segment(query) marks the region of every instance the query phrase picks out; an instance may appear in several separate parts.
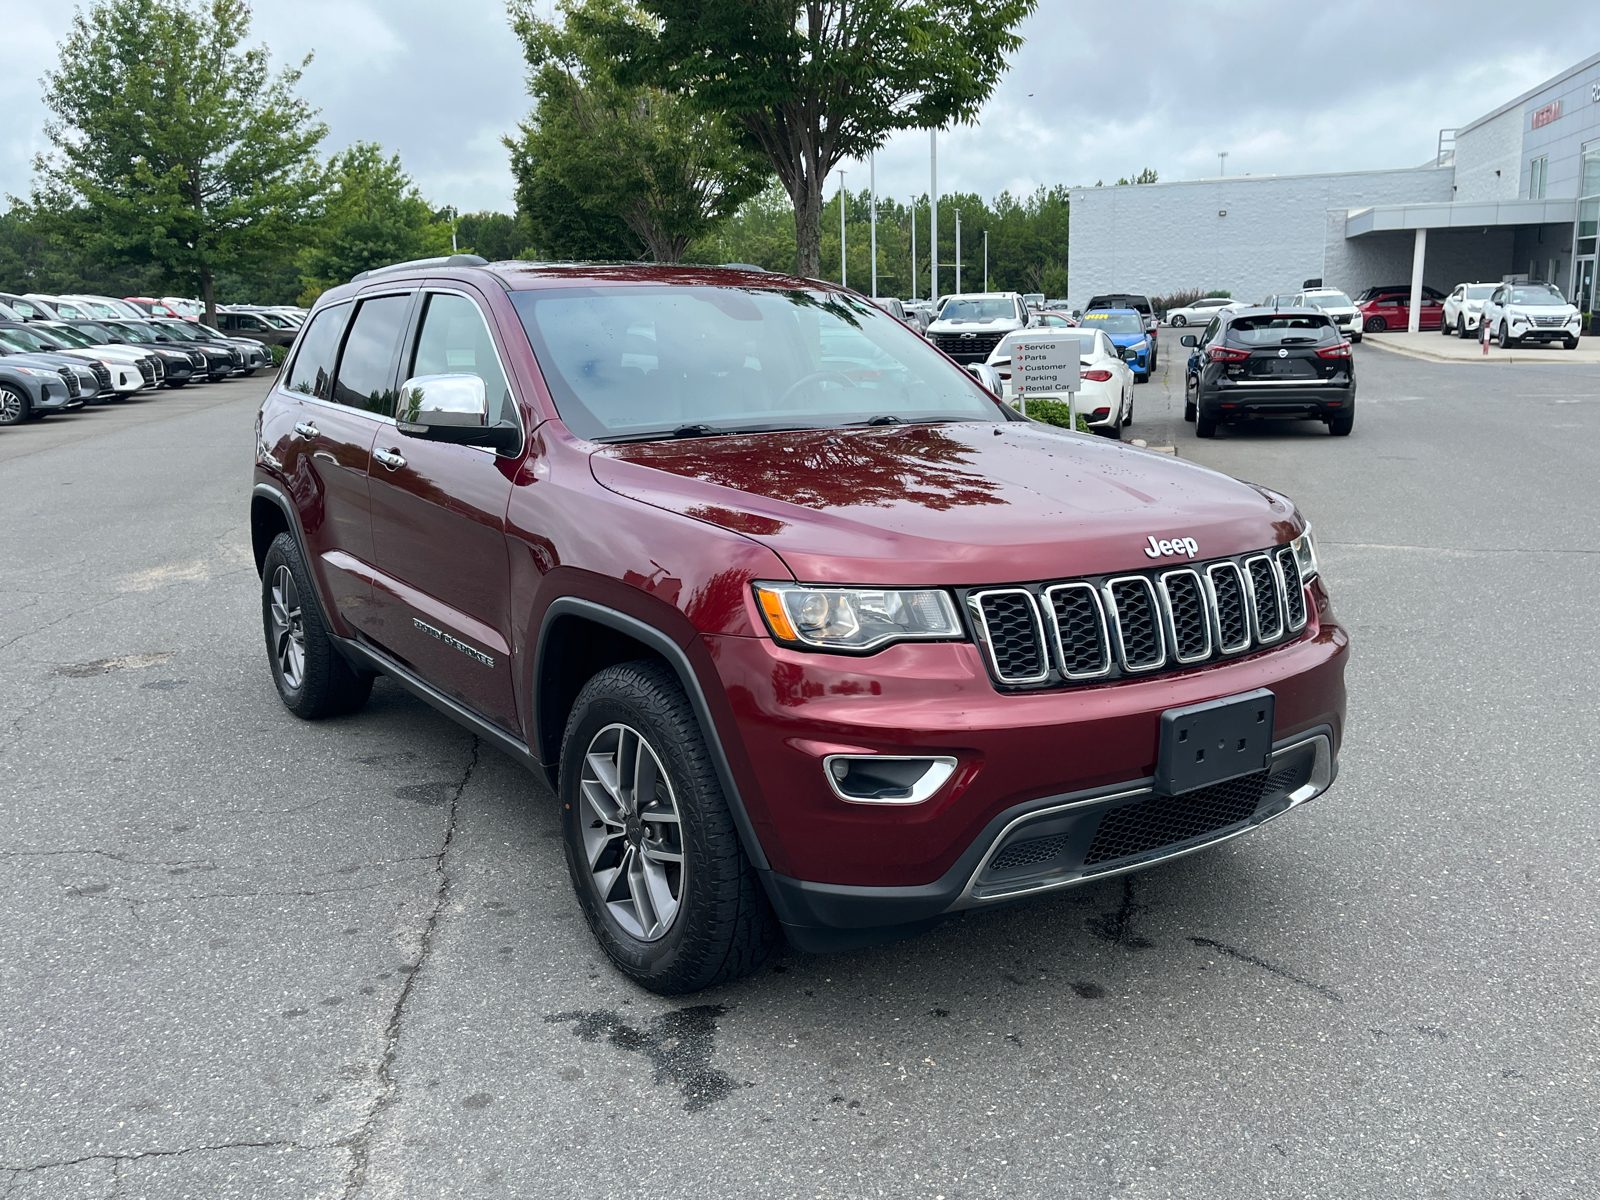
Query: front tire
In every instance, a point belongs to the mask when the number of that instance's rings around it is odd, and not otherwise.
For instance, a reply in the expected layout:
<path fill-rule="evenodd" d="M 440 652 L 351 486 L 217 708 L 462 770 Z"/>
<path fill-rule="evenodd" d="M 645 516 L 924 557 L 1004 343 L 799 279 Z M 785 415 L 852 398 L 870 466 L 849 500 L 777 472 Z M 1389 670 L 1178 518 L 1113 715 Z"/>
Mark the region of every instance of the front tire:
<path fill-rule="evenodd" d="M 1510 335 L 1508 325 L 1505 321 L 1501 321 L 1499 328 L 1497 340 L 1498 344 L 1501 349 L 1511 349 L 1517 345 L 1517 340 Z"/>
<path fill-rule="evenodd" d="M 1563 340 L 1563 347 L 1568 350 L 1576 350 L 1579 345 L 1579 339 L 1575 337 Z"/>
<path fill-rule="evenodd" d="M 11 384 L 0 384 L 0 426 L 18 425 L 29 420 L 32 415 L 32 407 L 30 399 L 23 390 Z"/>
<path fill-rule="evenodd" d="M 328 632 L 309 573 L 297 542 L 289 532 L 276 536 L 265 557 L 262 572 L 262 606 L 265 637 L 275 684 L 286 708 L 303 719 L 314 720 L 356 712 L 366 703 L 375 677 L 352 668 L 335 647 Z"/>
<path fill-rule="evenodd" d="M 617 968 L 651 991 L 666 995 L 688 993 L 743 977 L 760 967 L 779 940 L 779 928 L 762 885 L 743 848 L 711 756 L 691 704 L 672 672 L 659 661 L 644 660 L 607 667 L 588 680 L 575 702 L 563 738 L 559 782 L 566 856 L 572 881 L 593 934 Z"/>

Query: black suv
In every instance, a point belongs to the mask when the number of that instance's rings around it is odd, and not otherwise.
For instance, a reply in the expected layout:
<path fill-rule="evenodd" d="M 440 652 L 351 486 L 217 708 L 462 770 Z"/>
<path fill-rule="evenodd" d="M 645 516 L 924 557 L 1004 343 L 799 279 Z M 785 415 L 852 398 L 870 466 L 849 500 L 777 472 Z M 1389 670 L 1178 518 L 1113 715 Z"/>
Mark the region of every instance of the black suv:
<path fill-rule="evenodd" d="M 1278 309 L 1260 307 L 1221 311 L 1201 335 L 1183 335 L 1181 344 L 1192 349 L 1187 366 L 1185 419 L 1196 423 L 1197 437 L 1212 438 L 1219 423 L 1253 419 L 1316 419 L 1325 422 L 1334 436 L 1347 436 L 1353 427 L 1356 386 L 1352 348 L 1326 313 L 1314 308 Z"/>

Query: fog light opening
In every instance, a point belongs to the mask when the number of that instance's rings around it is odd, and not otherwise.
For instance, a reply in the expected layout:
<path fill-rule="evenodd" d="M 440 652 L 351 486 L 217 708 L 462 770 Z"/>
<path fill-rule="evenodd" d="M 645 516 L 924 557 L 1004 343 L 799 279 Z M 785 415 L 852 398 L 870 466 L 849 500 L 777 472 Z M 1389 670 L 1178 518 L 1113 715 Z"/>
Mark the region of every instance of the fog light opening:
<path fill-rule="evenodd" d="M 835 795 L 850 803 L 895 804 L 919 804 L 932 797 L 954 774 L 957 760 L 952 756 L 831 755 L 824 760 L 824 773 Z"/>

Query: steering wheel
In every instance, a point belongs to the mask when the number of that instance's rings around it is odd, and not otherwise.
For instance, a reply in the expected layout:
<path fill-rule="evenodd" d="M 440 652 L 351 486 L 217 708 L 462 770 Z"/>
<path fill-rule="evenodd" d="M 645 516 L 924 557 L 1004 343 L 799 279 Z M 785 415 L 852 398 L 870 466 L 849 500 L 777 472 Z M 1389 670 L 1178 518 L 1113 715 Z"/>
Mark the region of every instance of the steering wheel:
<path fill-rule="evenodd" d="M 841 372 L 829 370 L 822 370 L 808 374 L 797 380 L 787 388 L 778 401 L 779 406 L 786 403 L 793 394 L 803 387 L 829 379 L 841 381 L 844 385 L 852 388 L 856 386 L 855 381 Z"/>

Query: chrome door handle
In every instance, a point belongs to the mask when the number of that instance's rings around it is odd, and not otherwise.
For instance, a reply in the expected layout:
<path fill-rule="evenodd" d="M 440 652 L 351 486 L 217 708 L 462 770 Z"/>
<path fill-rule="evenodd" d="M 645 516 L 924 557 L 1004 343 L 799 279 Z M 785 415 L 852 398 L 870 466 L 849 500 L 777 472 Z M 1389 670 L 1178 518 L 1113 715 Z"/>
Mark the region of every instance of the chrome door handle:
<path fill-rule="evenodd" d="M 316 426 L 308 422 L 301 422 L 294 425 L 294 431 L 301 436 L 309 440 L 313 440 L 320 437 L 320 432 Z"/>
<path fill-rule="evenodd" d="M 396 450 L 375 449 L 372 453 L 373 457 L 390 471 L 394 471 L 406 466 L 406 459 Z"/>

